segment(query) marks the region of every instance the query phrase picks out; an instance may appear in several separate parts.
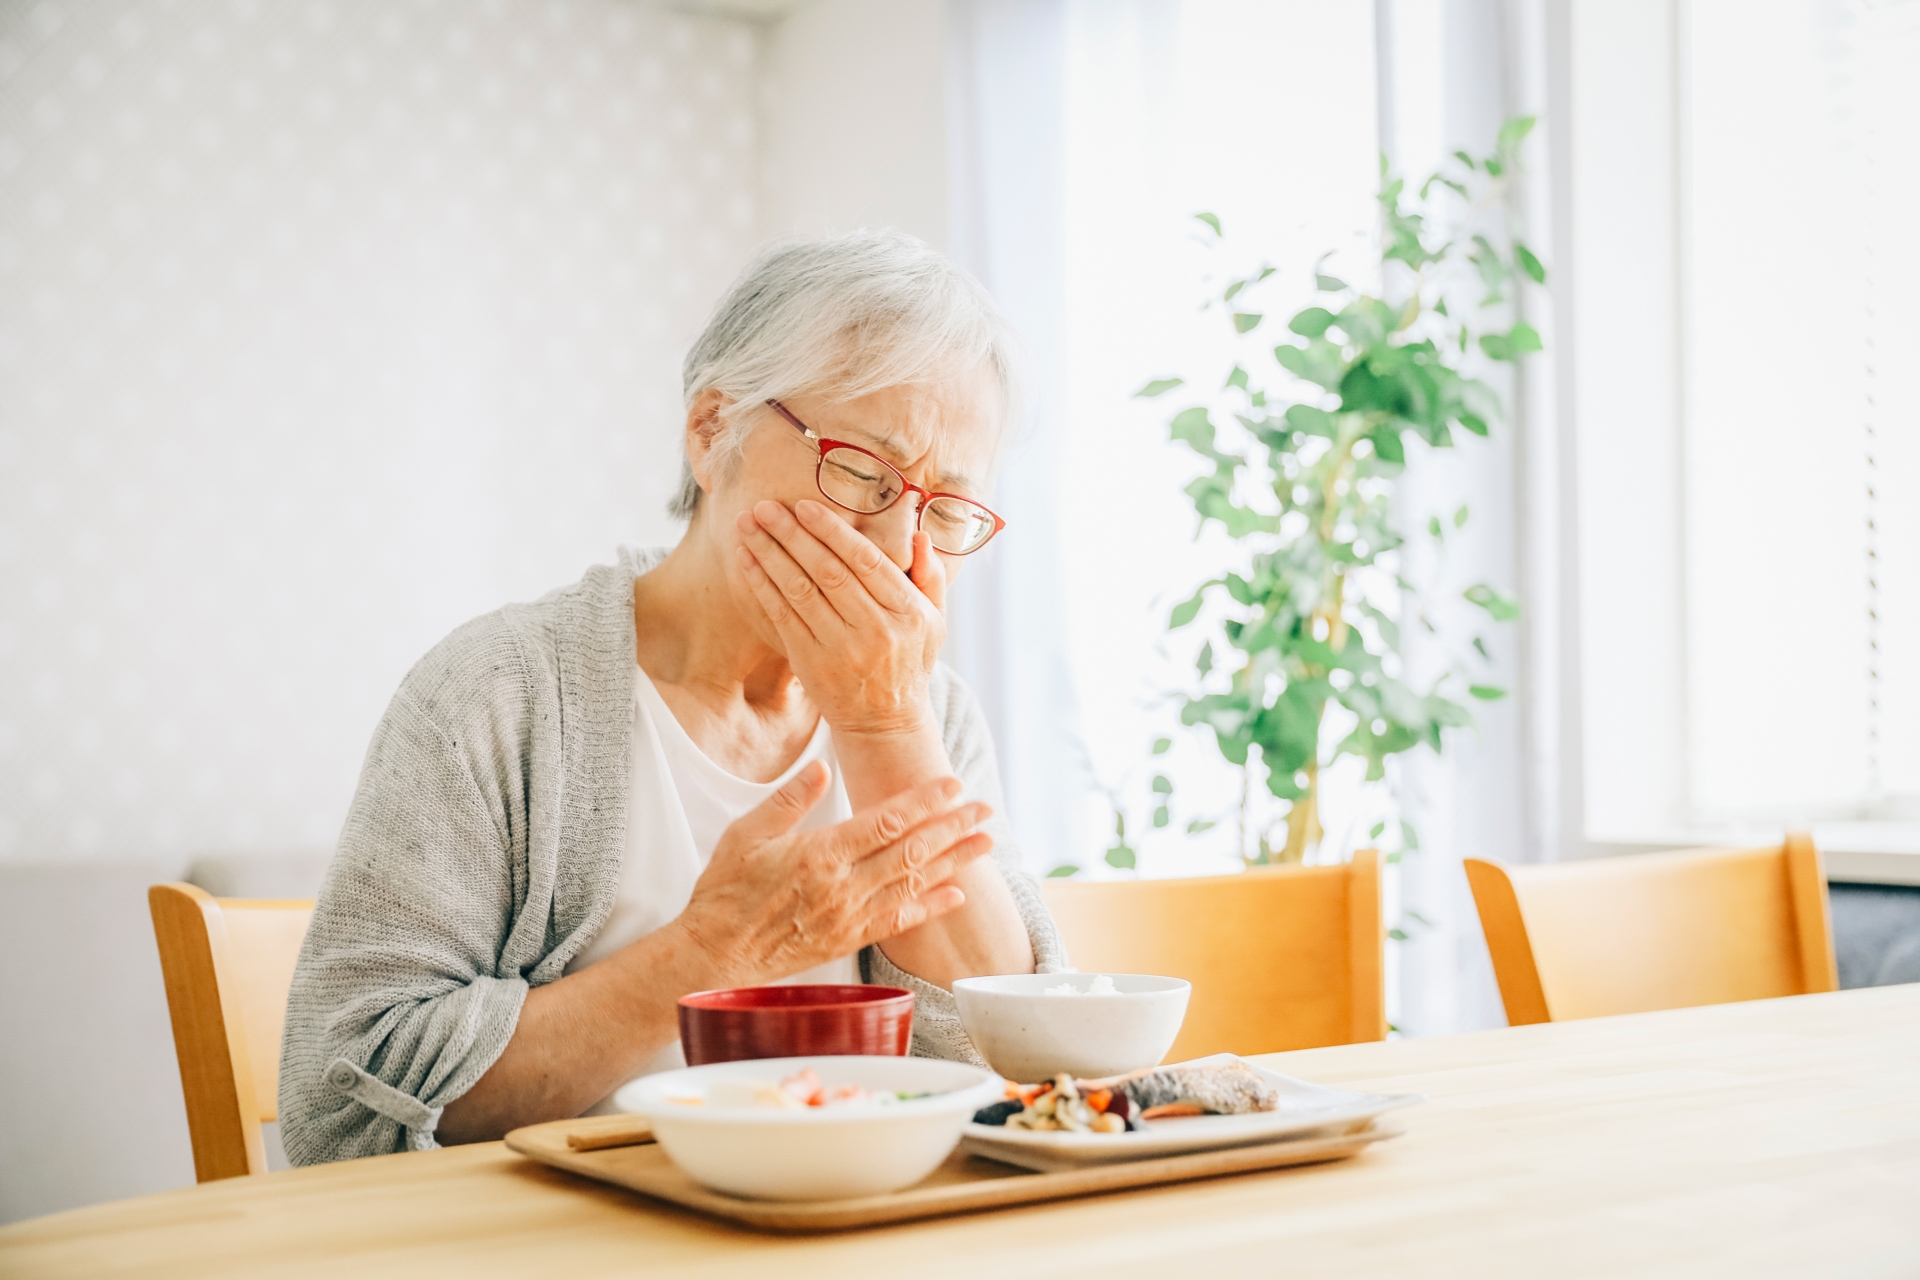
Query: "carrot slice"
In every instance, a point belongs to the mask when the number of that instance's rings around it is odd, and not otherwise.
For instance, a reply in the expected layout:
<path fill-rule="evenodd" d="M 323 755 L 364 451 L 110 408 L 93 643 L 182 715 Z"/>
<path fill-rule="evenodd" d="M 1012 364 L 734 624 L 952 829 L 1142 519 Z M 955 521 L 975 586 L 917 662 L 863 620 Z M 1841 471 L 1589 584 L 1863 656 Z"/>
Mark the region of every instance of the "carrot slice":
<path fill-rule="evenodd" d="M 1178 1103 L 1156 1106 L 1142 1110 L 1140 1118 L 1144 1120 L 1201 1115 L 1207 1114 L 1204 1108 L 1190 1104 Z"/>

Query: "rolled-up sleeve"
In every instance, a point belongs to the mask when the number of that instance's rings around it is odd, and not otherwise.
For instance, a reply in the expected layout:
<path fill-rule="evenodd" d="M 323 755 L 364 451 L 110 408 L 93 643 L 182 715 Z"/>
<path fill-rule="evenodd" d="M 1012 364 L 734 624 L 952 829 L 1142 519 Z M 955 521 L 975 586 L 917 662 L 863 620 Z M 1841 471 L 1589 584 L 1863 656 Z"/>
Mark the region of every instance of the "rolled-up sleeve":
<path fill-rule="evenodd" d="M 471 1088 L 507 1047 L 530 985 L 521 973 L 501 969 L 508 939 L 528 893 L 514 814 L 526 812 L 519 768 L 503 760 L 522 748 L 510 713 L 457 733 L 433 713 L 432 684 L 447 674 L 422 665 L 403 685 L 378 727 L 294 974 L 282 1048 L 278 1110 L 285 1149 L 296 1166 L 432 1146 L 442 1108 Z"/>

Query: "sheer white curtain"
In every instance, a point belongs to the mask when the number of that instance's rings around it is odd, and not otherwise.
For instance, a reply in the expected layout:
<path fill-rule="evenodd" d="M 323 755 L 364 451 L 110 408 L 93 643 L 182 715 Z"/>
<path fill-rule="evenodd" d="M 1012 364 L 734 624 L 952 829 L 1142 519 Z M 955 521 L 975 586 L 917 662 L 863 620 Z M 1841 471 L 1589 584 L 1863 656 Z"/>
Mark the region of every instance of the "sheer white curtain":
<path fill-rule="evenodd" d="M 950 252 L 986 283 L 1026 340 L 1029 378 L 1026 412 L 1005 459 L 995 506 L 1009 521 L 1011 530 L 969 561 L 955 586 L 948 656 L 978 695 L 995 733 L 1011 821 L 1031 870 L 1044 871 L 1084 843 L 1072 797 L 1083 787 L 1075 753 L 1076 685 L 1065 637 L 1055 486 L 1062 469 L 1057 423 L 1065 394 L 1060 372 L 1063 337 L 1063 186 L 1066 8 L 1059 0 L 953 0 L 949 7 Z"/>
<path fill-rule="evenodd" d="M 1197 309 L 1230 273 L 1270 261 L 1281 268 L 1262 303 L 1277 316 L 1305 303 L 1311 263 L 1329 249 L 1354 254 L 1353 270 L 1364 270 L 1372 237 L 1376 147 L 1372 13 L 1367 6 L 1232 0 L 955 0 L 953 16 L 956 253 L 984 278 L 1029 338 L 1037 371 L 1034 422 L 1009 455 L 999 500 L 1013 527 L 957 589 L 952 656 L 986 703 L 1001 746 L 1013 818 L 1037 872 L 1065 862 L 1096 869 L 1120 807 L 1144 874 L 1176 874 L 1236 867 L 1228 825 L 1196 840 L 1184 836 L 1186 822 L 1231 809 L 1238 781 L 1207 743 L 1179 727 L 1167 694 L 1191 680 L 1192 644 L 1165 634 L 1166 611 L 1227 556 L 1213 533 L 1195 543 L 1193 514 L 1180 489 L 1194 462 L 1166 439 L 1167 403 L 1131 399 L 1148 378 L 1176 372 L 1196 379 L 1196 394 L 1209 395 L 1232 366 L 1278 339 L 1262 329 L 1236 349 L 1224 319 Z M 1347 780 L 1334 838 L 1347 846 L 1365 838 L 1367 799 Z M 1150 827 L 1156 771 L 1175 780 L 1174 823 L 1157 832 Z M 1204 209 L 1221 217 L 1229 235 L 1220 248 L 1192 215 Z M 1149 754 L 1161 734 L 1176 743 L 1165 758 Z"/>
<path fill-rule="evenodd" d="M 1283 318 L 1305 302 L 1314 261 L 1332 249 L 1339 273 L 1366 280 L 1374 256 L 1376 163 L 1384 139 L 1426 165 L 1457 144 L 1484 147 L 1511 105 L 1502 72 L 1518 26 L 1496 0 L 1406 0 L 1378 5 L 1250 0 L 954 0 L 954 153 L 963 159 L 955 247 L 1002 299 L 1035 348 L 1039 382 L 1034 422 L 1011 456 L 999 500 L 1013 527 L 956 592 L 954 658 L 986 702 L 1003 754 L 1013 818 L 1035 872 L 1070 862 L 1097 876 L 1120 809 L 1144 876 L 1192 874 L 1237 868 L 1232 823 L 1189 837 L 1187 822 L 1230 814 L 1240 781 L 1203 736 L 1180 728 L 1169 692 L 1189 685 L 1195 638 L 1165 632 L 1168 609 L 1231 557 L 1216 529 L 1198 539 L 1182 486 L 1196 464 L 1165 435 L 1170 402 L 1133 399 L 1150 377 L 1185 375 L 1187 403 L 1211 397 L 1236 359 L 1267 364 Z M 1394 887 L 1436 924 L 1399 948 L 1395 1021 L 1423 1034 L 1499 1023 L 1499 1010 L 1458 859 L 1464 854 L 1529 859 L 1522 745 L 1514 710 L 1500 710 L 1477 735 L 1401 778 L 1426 847 Z M 1411 501 L 1450 510 L 1471 499 L 1480 546 L 1458 570 L 1514 585 L 1519 487 L 1514 444 L 1449 460 Z M 1327 777 L 1328 857 L 1363 845 L 1388 796 L 1343 767 Z M 1199 308 L 1231 276 L 1265 261 L 1279 268 L 1259 302 L 1271 320 L 1236 344 L 1220 314 Z M 1155 774 L 1173 779 L 1172 822 L 1152 828 Z M 1228 233 L 1220 244 L 1192 215 L 1214 212 Z M 1380 93 L 1381 53 L 1405 83 Z M 1150 744 L 1164 734 L 1174 746 L 1156 758 Z"/>

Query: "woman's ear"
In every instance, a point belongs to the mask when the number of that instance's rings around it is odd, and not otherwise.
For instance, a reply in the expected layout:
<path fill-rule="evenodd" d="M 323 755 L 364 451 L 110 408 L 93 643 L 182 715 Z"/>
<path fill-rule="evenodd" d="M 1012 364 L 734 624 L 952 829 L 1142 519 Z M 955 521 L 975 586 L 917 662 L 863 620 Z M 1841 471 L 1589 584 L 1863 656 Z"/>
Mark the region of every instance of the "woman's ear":
<path fill-rule="evenodd" d="M 700 394 L 689 407 L 685 428 L 685 453 L 691 473 L 703 494 L 711 493 L 723 461 L 720 444 L 727 427 L 721 413 L 731 403 L 731 399 L 717 389 L 710 388 Z"/>

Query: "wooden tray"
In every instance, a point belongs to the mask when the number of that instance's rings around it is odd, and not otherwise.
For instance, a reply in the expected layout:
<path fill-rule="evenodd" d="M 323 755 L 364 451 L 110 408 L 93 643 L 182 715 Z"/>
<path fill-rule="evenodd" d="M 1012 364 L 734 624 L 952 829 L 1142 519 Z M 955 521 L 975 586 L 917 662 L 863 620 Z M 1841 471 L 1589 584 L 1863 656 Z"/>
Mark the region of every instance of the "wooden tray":
<path fill-rule="evenodd" d="M 634 1117 L 606 1117 L 532 1125 L 507 1134 L 506 1146 L 535 1161 L 750 1227 L 777 1232 L 834 1231 L 1342 1159 L 1402 1131 L 1374 1120 L 1345 1133 L 1050 1173 L 1033 1173 L 958 1150 L 922 1183 L 892 1194 L 836 1201 L 782 1202 L 743 1199 L 712 1191 L 690 1180 L 654 1142 L 583 1151 L 569 1145 L 568 1135 L 611 1135 L 636 1126 Z"/>

